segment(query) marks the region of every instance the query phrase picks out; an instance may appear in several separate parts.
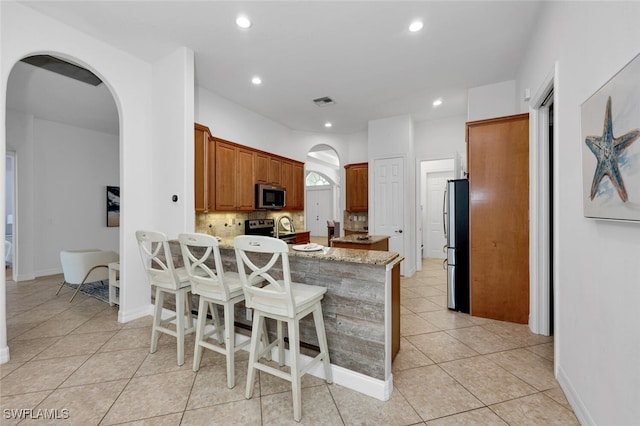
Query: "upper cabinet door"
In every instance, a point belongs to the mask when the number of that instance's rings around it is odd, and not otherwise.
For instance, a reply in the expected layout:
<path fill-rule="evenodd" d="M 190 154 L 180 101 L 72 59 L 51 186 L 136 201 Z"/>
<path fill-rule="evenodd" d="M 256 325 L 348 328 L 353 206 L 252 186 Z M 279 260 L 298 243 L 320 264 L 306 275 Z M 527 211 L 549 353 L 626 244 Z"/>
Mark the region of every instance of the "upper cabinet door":
<path fill-rule="evenodd" d="M 254 209 L 255 196 L 254 165 L 254 152 L 251 150 L 243 148 L 237 148 L 237 161 L 236 194 L 236 204 L 237 210 L 246 211 L 253 211 Z"/>
<path fill-rule="evenodd" d="M 269 183 L 276 185 L 282 185 L 282 160 L 273 157 L 270 159 L 269 174 Z"/>
<path fill-rule="evenodd" d="M 364 212 L 368 211 L 368 163 L 359 163 L 355 164 L 345 165 L 346 177 L 346 210 L 354 212 Z"/>
<path fill-rule="evenodd" d="M 261 183 L 265 184 L 270 183 L 269 176 L 269 169 L 271 158 L 267 153 L 256 152 L 254 160 L 255 168 L 255 177 L 256 183 Z"/>
<path fill-rule="evenodd" d="M 217 210 L 227 211 L 236 210 L 236 189 L 237 167 L 236 160 L 237 156 L 236 146 L 219 140 L 216 143 L 216 168 L 215 172 L 216 180 L 216 201 L 215 206 Z"/>
<path fill-rule="evenodd" d="M 205 212 L 209 210 L 210 204 L 209 196 L 211 192 L 209 175 L 210 169 L 213 165 L 209 163 L 211 157 L 210 152 L 210 130 L 205 126 L 200 125 L 196 123 L 194 127 L 194 190 L 195 212 Z"/>

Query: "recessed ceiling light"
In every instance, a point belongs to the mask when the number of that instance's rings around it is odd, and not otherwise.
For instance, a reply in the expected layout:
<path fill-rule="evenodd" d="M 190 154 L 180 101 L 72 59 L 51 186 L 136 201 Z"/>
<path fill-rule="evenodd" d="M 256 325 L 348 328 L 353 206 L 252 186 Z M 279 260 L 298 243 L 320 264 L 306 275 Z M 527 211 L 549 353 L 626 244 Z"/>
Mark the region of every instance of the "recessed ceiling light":
<path fill-rule="evenodd" d="M 439 98 L 434 101 L 433 102 L 433 106 L 435 107 L 440 106 L 443 102 L 441 98 Z"/>
<path fill-rule="evenodd" d="M 327 128 L 331 128 L 332 127 L 332 123 L 331 122 L 327 122 L 323 125 Z"/>
<path fill-rule="evenodd" d="M 257 76 L 256 76 L 252 78 L 251 82 L 255 85 L 260 85 L 262 82 L 261 78 Z"/>
<path fill-rule="evenodd" d="M 245 29 L 251 27 L 252 23 L 251 22 L 248 18 L 244 16 L 241 16 L 236 19 L 236 24 L 241 28 Z"/>
<path fill-rule="evenodd" d="M 416 32 L 420 31 L 423 27 L 423 22 L 419 21 L 413 21 L 409 26 L 409 31 L 412 32 Z"/>

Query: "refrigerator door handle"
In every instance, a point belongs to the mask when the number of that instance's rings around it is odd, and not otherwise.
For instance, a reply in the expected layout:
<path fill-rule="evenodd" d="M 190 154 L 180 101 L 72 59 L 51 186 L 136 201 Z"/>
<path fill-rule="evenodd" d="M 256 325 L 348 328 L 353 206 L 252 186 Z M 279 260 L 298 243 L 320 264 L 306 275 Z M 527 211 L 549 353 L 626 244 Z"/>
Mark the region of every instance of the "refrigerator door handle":
<path fill-rule="evenodd" d="M 444 236 L 446 240 L 448 238 L 447 233 L 447 218 L 448 214 L 447 209 L 448 189 L 448 182 L 445 188 L 443 199 L 443 206 L 442 210 L 443 214 L 443 226 Z"/>

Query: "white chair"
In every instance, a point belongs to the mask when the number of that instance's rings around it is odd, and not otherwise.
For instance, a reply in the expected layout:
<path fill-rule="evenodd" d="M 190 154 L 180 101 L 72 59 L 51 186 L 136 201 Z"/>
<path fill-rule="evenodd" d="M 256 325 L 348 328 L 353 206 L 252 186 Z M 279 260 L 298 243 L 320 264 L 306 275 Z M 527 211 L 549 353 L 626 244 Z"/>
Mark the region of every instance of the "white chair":
<path fill-rule="evenodd" d="M 65 283 L 77 285 L 77 287 L 69 302 L 73 301 L 76 296 L 84 284 L 99 281 L 105 281 L 109 279 L 108 268 L 108 263 L 119 261 L 119 256 L 116 252 L 97 249 L 83 249 L 79 250 L 65 250 L 60 252 L 60 259 L 63 272 L 64 278 L 56 294 L 57 296 Z"/>
<path fill-rule="evenodd" d="M 300 421 L 302 412 L 301 401 L 301 377 L 318 363 L 323 363 L 326 382 L 332 384 L 332 375 L 321 304 L 322 297 L 328 290 L 324 287 L 291 282 L 287 243 L 271 237 L 245 235 L 234 238 L 234 243 L 239 273 L 243 286 L 246 306 L 254 309 L 246 392 L 246 398 L 251 398 L 256 370 L 260 370 L 292 382 L 294 420 Z M 304 366 L 300 365 L 300 352 L 299 321 L 309 313 L 313 313 L 320 352 L 311 362 Z M 290 365 L 290 373 L 283 371 L 260 362 L 260 358 L 271 350 L 274 345 L 278 345 L 280 366 L 284 365 L 284 343 L 282 329 L 282 322 L 286 322 L 288 326 Z M 263 329 L 264 318 L 271 318 L 277 320 L 277 339 L 258 353 L 258 345 Z M 280 259 L 283 280 L 275 279 L 269 272 Z M 268 282 L 263 288 L 252 284 L 259 276 Z M 248 256 L 253 253 L 259 253 L 252 256 L 256 261 Z M 266 258 L 261 254 L 272 255 Z"/>
<path fill-rule="evenodd" d="M 238 272 L 225 272 L 223 268 L 217 238 L 206 234 L 188 233 L 178 235 L 185 267 L 190 280 L 193 293 L 199 295 L 199 302 L 193 365 L 193 372 L 198 371 L 204 348 L 220 353 L 226 356 L 228 388 L 233 388 L 235 384 L 234 371 L 235 352 L 249 344 L 249 340 L 236 345 L 234 321 L 235 315 L 235 305 L 244 300 L 244 296 Z M 224 329 L 222 328 L 216 304 L 224 307 Z M 207 341 L 214 333 L 217 337 L 218 344 Z M 205 327 L 209 324 L 214 325 L 212 329 L 205 333 Z M 210 310 L 213 321 L 207 322 L 207 315 Z"/>
<path fill-rule="evenodd" d="M 141 230 L 136 232 L 140 252 L 150 285 L 156 286 L 154 314 L 152 330 L 151 346 L 150 353 L 156 352 L 160 332 L 177 338 L 177 365 L 184 365 L 184 343 L 185 335 L 194 331 L 193 324 L 191 294 L 191 285 L 185 267 L 175 268 L 167 237 L 164 233 L 155 231 L 145 231 Z M 162 315 L 165 293 L 175 295 L 175 316 L 163 320 Z M 167 327 L 168 323 L 175 320 L 176 324 L 175 331 Z"/>

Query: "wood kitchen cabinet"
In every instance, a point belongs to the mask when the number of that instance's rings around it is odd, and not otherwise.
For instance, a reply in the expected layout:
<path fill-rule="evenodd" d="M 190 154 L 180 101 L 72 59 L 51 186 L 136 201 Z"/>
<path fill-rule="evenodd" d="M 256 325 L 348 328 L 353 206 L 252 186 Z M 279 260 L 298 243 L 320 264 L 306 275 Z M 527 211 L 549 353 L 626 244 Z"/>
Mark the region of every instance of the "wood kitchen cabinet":
<path fill-rule="evenodd" d="M 304 210 L 304 164 L 288 160 L 282 160 L 281 165 L 282 163 L 282 185 L 286 190 L 286 210 Z"/>
<path fill-rule="evenodd" d="M 260 183 L 265 184 L 271 183 L 270 179 L 269 170 L 271 160 L 271 156 L 265 153 L 257 152 L 256 151 L 254 161 L 255 170 L 254 168 L 256 183 Z"/>
<path fill-rule="evenodd" d="M 194 141 L 195 145 L 195 162 L 194 166 L 195 184 L 195 212 L 222 211 L 255 211 L 255 183 L 268 184 L 285 187 L 287 191 L 287 211 L 304 210 L 304 163 L 282 157 L 212 136 L 210 130 L 205 126 L 195 123 Z"/>
<path fill-rule="evenodd" d="M 345 165 L 346 175 L 346 210 L 352 212 L 364 212 L 368 211 L 368 163 L 357 163 Z"/>
<path fill-rule="evenodd" d="M 471 315 L 524 324 L 528 322 L 529 309 L 529 114 L 511 116 L 467 123 L 467 139 L 470 205 L 470 217 L 469 222 Z"/>
<path fill-rule="evenodd" d="M 293 240 L 293 244 L 308 244 L 310 241 L 310 231 L 306 231 L 302 232 L 296 232 L 296 234 Z"/>
<path fill-rule="evenodd" d="M 293 166 L 292 199 L 290 209 L 295 210 L 304 210 L 305 181 L 304 172 L 304 164 L 295 162 L 294 161 Z"/>
<path fill-rule="evenodd" d="M 216 168 L 215 166 L 216 201 L 215 206 L 216 210 L 229 211 L 254 211 L 254 151 L 249 149 L 220 139 L 216 139 Z"/>
<path fill-rule="evenodd" d="M 215 163 L 215 147 L 211 137 L 211 133 L 208 127 L 195 123 L 194 128 L 194 172 L 195 212 L 207 212 L 215 208 L 215 183 L 212 170 Z"/>
<path fill-rule="evenodd" d="M 271 157 L 270 161 L 269 170 L 269 183 L 282 186 L 282 159 L 275 157 Z"/>

